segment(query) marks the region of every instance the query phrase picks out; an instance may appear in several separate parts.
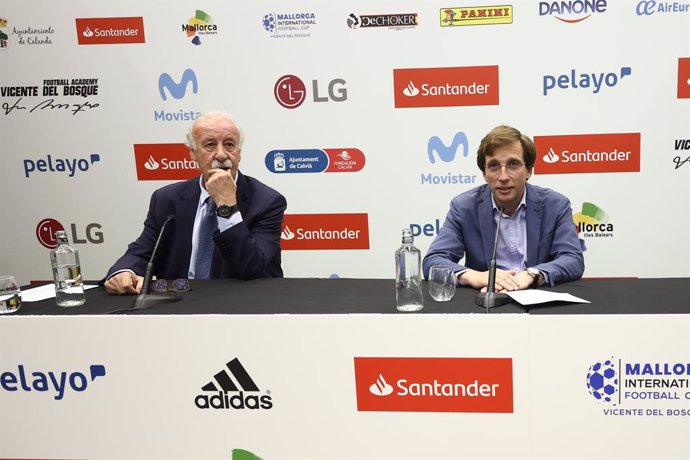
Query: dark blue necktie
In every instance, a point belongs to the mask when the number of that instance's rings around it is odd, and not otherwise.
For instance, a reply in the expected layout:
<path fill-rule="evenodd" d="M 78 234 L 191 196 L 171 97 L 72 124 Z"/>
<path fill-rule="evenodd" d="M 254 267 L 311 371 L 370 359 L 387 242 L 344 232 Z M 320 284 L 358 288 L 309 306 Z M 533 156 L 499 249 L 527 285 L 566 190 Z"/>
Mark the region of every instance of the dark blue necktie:
<path fill-rule="evenodd" d="M 205 202 L 205 206 L 199 227 L 195 268 L 195 279 L 209 279 L 211 276 L 211 268 L 213 256 L 214 244 L 212 237 L 217 228 L 216 206 L 212 198 L 208 196 Z"/>

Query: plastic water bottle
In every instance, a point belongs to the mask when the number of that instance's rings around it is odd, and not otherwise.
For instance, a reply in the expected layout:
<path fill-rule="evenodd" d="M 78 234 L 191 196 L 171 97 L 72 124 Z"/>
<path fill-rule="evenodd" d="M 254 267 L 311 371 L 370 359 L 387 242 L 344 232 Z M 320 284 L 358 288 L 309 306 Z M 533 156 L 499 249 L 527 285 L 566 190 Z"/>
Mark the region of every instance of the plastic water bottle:
<path fill-rule="evenodd" d="M 396 274 L 396 305 L 398 310 L 406 312 L 417 311 L 423 309 L 423 302 L 421 270 L 421 252 L 413 244 L 413 239 L 410 228 L 402 229 L 402 246 L 395 252 Z"/>
<path fill-rule="evenodd" d="M 64 231 L 57 231 L 56 236 L 58 246 L 50 252 L 50 256 L 55 286 L 57 305 L 61 307 L 71 307 L 83 305 L 85 301 L 78 251 L 70 247 L 68 239 Z"/>

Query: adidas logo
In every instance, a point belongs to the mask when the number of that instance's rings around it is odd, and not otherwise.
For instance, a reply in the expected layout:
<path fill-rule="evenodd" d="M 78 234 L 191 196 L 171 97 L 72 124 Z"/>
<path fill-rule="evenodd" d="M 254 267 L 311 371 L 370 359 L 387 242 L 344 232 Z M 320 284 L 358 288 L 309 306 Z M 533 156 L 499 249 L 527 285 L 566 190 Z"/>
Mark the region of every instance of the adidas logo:
<path fill-rule="evenodd" d="M 262 396 L 258 387 L 249 374 L 238 359 L 235 358 L 226 364 L 226 368 L 215 374 L 212 380 L 201 388 L 205 393 L 197 395 L 195 399 L 196 406 L 200 409 L 271 409 L 273 405 L 269 390 Z"/>

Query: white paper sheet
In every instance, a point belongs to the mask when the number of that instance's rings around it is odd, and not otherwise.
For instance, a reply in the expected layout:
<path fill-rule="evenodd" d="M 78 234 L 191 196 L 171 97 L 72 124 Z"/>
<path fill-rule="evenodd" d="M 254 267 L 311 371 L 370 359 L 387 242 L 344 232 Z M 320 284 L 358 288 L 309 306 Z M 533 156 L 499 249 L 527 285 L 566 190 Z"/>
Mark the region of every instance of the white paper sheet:
<path fill-rule="evenodd" d="M 32 302 L 44 300 L 50 298 L 54 298 L 56 294 L 54 284 L 46 284 L 38 287 L 22 290 L 21 294 L 22 302 Z M 88 285 L 84 284 L 84 290 L 86 290 L 98 287 L 98 285 Z"/>
<path fill-rule="evenodd" d="M 536 289 L 528 289 L 524 290 L 507 292 L 508 295 L 516 301 L 523 305 L 530 305 L 550 302 L 553 301 L 562 301 L 576 303 L 591 303 L 591 302 L 574 296 L 567 293 L 561 293 Z"/>

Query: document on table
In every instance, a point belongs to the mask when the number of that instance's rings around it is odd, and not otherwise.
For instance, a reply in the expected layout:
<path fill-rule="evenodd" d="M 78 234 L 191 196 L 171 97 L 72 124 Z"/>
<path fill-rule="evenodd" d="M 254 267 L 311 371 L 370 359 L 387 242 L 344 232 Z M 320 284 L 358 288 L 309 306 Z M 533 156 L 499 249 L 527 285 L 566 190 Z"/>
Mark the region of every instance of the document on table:
<path fill-rule="evenodd" d="M 26 289 L 21 291 L 21 297 L 23 302 L 32 302 L 44 300 L 49 298 L 53 298 L 56 296 L 54 284 L 46 284 L 38 287 Z M 84 290 L 86 290 L 98 287 L 98 285 L 89 285 L 83 284 Z"/>
<path fill-rule="evenodd" d="M 591 302 L 574 296 L 567 293 L 561 293 L 536 289 L 528 289 L 524 290 L 507 292 L 508 296 L 509 296 L 522 305 L 530 305 L 550 302 L 555 301 L 560 301 L 576 303 L 591 303 Z"/>

